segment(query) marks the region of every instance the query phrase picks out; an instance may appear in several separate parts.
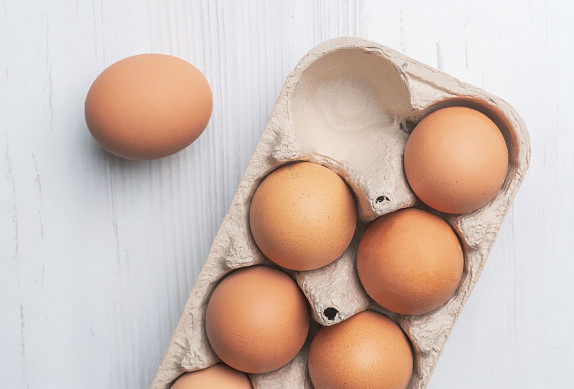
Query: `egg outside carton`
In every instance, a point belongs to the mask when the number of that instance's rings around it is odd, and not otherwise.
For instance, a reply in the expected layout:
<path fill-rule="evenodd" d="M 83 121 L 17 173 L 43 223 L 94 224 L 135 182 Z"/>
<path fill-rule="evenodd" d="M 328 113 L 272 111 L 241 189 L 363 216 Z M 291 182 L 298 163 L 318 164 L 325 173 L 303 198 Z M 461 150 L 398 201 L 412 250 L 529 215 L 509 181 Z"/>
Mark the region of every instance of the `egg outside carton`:
<path fill-rule="evenodd" d="M 254 388 L 312 388 L 307 369 L 309 342 L 319 325 L 333 325 L 359 312 L 370 309 L 383 313 L 399 324 L 413 345 L 414 367 L 408 389 L 425 389 L 455 322 L 478 279 L 504 218 L 528 168 L 530 157 L 530 141 L 525 125 L 515 110 L 501 99 L 372 41 L 350 37 L 325 41 L 305 55 L 287 79 L 260 140 L 210 250 L 207 260 L 196 280 L 179 322 L 150 389 L 166 389 L 182 373 L 206 368 L 220 361 L 209 345 L 204 328 L 205 309 L 211 293 L 220 279 L 235 269 L 260 264 L 275 266 L 260 253 L 250 234 L 248 221 L 250 200 L 256 188 L 266 175 L 279 166 L 292 161 L 309 161 L 319 163 L 338 173 L 352 189 L 357 204 L 359 224 L 353 241 L 340 258 L 323 268 L 305 272 L 290 272 L 308 299 L 314 321 L 307 343 L 291 362 L 279 369 L 268 373 L 249 375 Z M 375 304 L 364 292 L 356 272 L 355 257 L 359 240 L 367 224 L 380 216 L 403 208 L 420 205 L 407 183 L 402 166 L 403 152 L 409 133 L 420 120 L 432 111 L 451 105 L 468 106 L 484 113 L 494 121 L 504 135 L 509 151 L 509 167 L 506 179 L 498 195 L 484 207 L 469 214 L 457 215 L 440 214 L 456 232 L 463 248 L 465 262 L 463 276 L 455 293 L 444 305 L 428 313 L 416 316 L 397 315 Z"/>

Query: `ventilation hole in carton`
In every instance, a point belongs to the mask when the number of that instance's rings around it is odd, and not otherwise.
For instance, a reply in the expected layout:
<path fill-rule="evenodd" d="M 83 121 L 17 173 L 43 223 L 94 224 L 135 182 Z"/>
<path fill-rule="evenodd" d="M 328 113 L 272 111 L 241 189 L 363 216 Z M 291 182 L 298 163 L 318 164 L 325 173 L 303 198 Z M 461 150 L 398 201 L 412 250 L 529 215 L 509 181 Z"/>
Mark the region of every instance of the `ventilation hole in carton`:
<path fill-rule="evenodd" d="M 386 201 L 390 201 L 390 199 L 386 196 L 380 196 L 376 198 L 376 203 L 378 204 L 382 203 Z"/>
<path fill-rule="evenodd" d="M 328 320 L 333 321 L 338 313 L 338 310 L 334 308 L 330 307 L 326 309 L 325 309 L 323 313 Z"/>

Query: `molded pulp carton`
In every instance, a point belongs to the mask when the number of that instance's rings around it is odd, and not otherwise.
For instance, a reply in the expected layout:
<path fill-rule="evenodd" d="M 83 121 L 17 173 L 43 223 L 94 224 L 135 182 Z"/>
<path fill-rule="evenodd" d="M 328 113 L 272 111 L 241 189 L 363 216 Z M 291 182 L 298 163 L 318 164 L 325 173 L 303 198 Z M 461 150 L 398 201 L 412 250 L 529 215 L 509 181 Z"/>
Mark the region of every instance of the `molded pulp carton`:
<path fill-rule="evenodd" d="M 343 177 L 356 197 L 359 222 L 354 239 L 341 257 L 324 268 L 305 272 L 290 272 L 308 299 L 313 320 L 311 335 L 321 325 L 333 325 L 369 308 L 383 313 L 399 324 L 412 343 L 415 363 L 409 389 L 422 388 L 426 386 L 452 328 L 479 276 L 505 216 L 528 167 L 530 152 L 529 137 L 524 124 L 514 109 L 501 99 L 376 43 L 358 38 L 338 38 L 321 44 L 307 53 L 287 79 L 226 216 L 216 236 L 205 264 L 195 283 L 175 332 L 152 385 L 152 389 L 166 389 L 182 373 L 208 367 L 220 361 L 209 346 L 204 327 L 204 312 L 211 293 L 219 280 L 234 269 L 260 264 L 272 264 L 259 251 L 250 234 L 248 213 L 251 198 L 260 181 L 275 168 L 291 161 L 312 161 L 325 165 Z M 491 118 L 502 131 L 509 149 L 509 168 L 505 182 L 497 197 L 484 207 L 468 214 L 456 215 L 440 214 L 459 235 L 465 258 L 462 280 L 455 294 L 439 309 L 417 316 L 405 316 L 392 313 L 374 303 L 365 293 L 356 274 L 355 256 L 360 237 L 368 223 L 382 215 L 420 203 L 410 189 L 403 171 L 403 152 L 410 132 L 424 116 L 435 110 L 449 105 L 463 105 L 479 110 Z M 271 373 L 249 375 L 255 388 L 313 388 L 306 368 L 309 342 L 289 364 Z"/>

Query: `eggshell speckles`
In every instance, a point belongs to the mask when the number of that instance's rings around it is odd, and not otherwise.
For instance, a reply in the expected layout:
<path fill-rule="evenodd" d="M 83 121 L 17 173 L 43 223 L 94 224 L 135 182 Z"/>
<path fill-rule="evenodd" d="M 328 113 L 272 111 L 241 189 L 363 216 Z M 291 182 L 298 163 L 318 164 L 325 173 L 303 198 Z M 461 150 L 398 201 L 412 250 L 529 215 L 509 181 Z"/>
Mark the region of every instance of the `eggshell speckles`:
<path fill-rule="evenodd" d="M 366 230 L 360 242 L 357 255 L 357 268 L 360 280 L 367 293 L 379 304 L 385 308 L 397 313 L 409 315 L 418 315 L 432 310 L 440 306 L 454 293 L 461 279 L 464 262 L 462 250 L 458 238 L 450 226 L 441 218 L 428 212 L 413 208 L 409 208 L 386 215 L 375 220 Z"/>
<path fill-rule="evenodd" d="M 442 212 L 454 214 L 468 213 L 485 205 L 497 195 L 506 177 L 508 166 L 508 152 L 504 137 L 494 122 L 481 112 L 465 107 L 447 107 L 434 112 L 427 116 L 416 126 L 408 140 L 405 150 L 404 165 L 407 180 L 415 194 L 425 203 L 431 207 Z"/>
<path fill-rule="evenodd" d="M 212 111 L 212 95 L 208 82 L 200 71 L 188 62 L 172 56 L 156 54 L 144 54 L 126 58 L 113 64 L 102 72 L 93 83 L 87 95 L 85 105 L 85 117 L 90 132 L 103 148 L 114 154 L 128 159 L 143 160 L 165 157 L 181 150 L 193 142 L 203 131 L 207 125 Z"/>
<path fill-rule="evenodd" d="M 238 370 L 250 373 L 261 373 L 274 370 L 288 363 L 301 349 L 306 339 L 309 328 L 309 309 L 306 300 L 295 282 L 286 274 L 279 270 L 264 266 L 255 266 L 234 271 L 223 279 L 214 290 L 207 306 L 205 321 L 206 332 L 211 346 L 215 352 L 225 363 Z"/>
<path fill-rule="evenodd" d="M 260 184 L 253 197 L 250 208 L 250 226 L 253 237 L 260 250 L 272 261 L 286 268 L 294 270 L 312 270 L 325 266 L 339 257 L 351 242 L 355 230 L 357 217 L 353 195 L 343 179 L 326 167 L 314 163 L 298 162 L 280 167 L 267 176 Z"/>
<path fill-rule="evenodd" d="M 200 389 L 204 388 L 231 389 L 252 389 L 252 385 L 247 375 L 222 364 L 217 364 L 206 369 L 184 374 L 176 380 L 176 381 L 171 387 L 171 389 Z"/>
<path fill-rule="evenodd" d="M 407 338 L 397 324 L 379 313 L 367 311 L 358 314 L 338 324 L 320 329 L 311 343 L 308 363 L 310 377 L 315 389 L 402 389 L 406 388 L 411 377 L 413 365 L 413 357 L 409 342 Z"/>

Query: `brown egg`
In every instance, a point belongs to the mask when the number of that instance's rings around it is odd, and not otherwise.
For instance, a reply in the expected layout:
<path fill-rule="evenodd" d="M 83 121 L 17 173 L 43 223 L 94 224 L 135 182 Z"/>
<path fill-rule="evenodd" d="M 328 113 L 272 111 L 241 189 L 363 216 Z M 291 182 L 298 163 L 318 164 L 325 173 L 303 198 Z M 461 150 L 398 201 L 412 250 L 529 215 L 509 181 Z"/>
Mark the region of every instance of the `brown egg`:
<path fill-rule="evenodd" d="M 306 162 L 299 162 L 282 166 L 271 173 L 261 182 L 252 199 L 250 210 L 250 226 L 253 237 L 258 247 L 270 260 L 283 267 L 294 270 L 311 270 L 325 266 L 339 257 L 351 242 L 356 226 L 356 210 L 353 195 L 343 179 L 329 169 L 318 164 Z"/>
<path fill-rule="evenodd" d="M 108 67 L 96 78 L 87 95 L 85 105 L 85 117 L 90 132 L 103 148 L 121 157 L 137 160 L 144 160 L 164 157 L 179 151 L 189 145 L 200 135 L 207 125 L 212 111 L 212 95 L 208 82 L 200 71 L 188 62 L 172 56 L 156 54 L 144 54 L 126 58 Z"/>
<path fill-rule="evenodd" d="M 322 327 L 315 336 L 310 347 L 308 364 L 310 377 L 315 389 L 373 389 L 377 388 L 392 389 L 402 389 L 406 388 L 411 378 L 413 365 L 413 357 L 409 341 L 397 324 L 379 313 L 367 311 L 358 314 L 340 323 L 327 327 Z"/>
<path fill-rule="evenodd" d="M 368 295 L 383 307 L 394 312 L 407 315 L 416 315 L 428 312 L 440 306 L 454 293 L 461 279 L 464 264 L 463 253 L 457 236 L 450 226 L 441 218 L 428 212 L 412 208 L 397 211 L 378 218 L 368 227 L 361 239 L 357 254 L 357 269 L 360 280 Z"/>
<path fill-rule="evenodd" d="M 249 379 L 246 375 L 223 364 L 217 364 L 206 369 L 184 374 L 179 377 L 171 387 L 171 389 L 206 389 L 210 388 L 225 389 L 253 389 Z"/>
<path fill-rule="evenodd" d="M 503 136 L 493 121 L 479 111 L 464 107 L 447 107 L 434 112 L 424 118 L 414 129 L 407 142 L 404 157 L 404 167 L 408 182 L 415 194 L 427 205 L 442 212 L 457 214 L 471 212 L 485 205 L 497 195 L 506 177 L 508 166 L 508 150 Z"/>
<path fill-rule="evenodd" d="M 306 339 L 309 328 L 309 309 L 305 298 L 295 282 L 286 274 L 280 270 L 264 266 L 255 266 L 234 271 L 223 279 L 216 287 L 208 303 L 205 320 L 206 332 L 212 348 L 222 361 L 234 368 L 249 373 L 261 373 L 278 369 L 290 361 L 301 349 Z"/>

